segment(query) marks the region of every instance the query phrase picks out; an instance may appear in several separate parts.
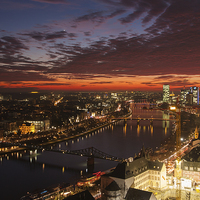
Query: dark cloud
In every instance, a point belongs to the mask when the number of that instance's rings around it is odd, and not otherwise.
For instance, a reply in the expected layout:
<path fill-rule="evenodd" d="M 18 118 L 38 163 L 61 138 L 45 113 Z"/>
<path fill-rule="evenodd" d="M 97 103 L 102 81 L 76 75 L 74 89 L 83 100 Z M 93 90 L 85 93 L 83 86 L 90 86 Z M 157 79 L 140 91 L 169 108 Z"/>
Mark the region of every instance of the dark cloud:
<path fill-rule="evenodd" d="M 126 10 L 124 9 L 119 9 L 113 12 L 109 15 L 108 14 L 107 18 L 112 18 L 116 16 L 120 15 L 126 12 Z"/>
<path fill-rule="evenodd" d="M 150 0 L 152 1 L 146 0 L 121 0 L 117 2 L 113 0 L 100 0 L 103 2 L 111 5 L 116 7 L 123 8 L 129 11 L 132 10 L 132 13 L 127 15 L 127 16 L 120 18 L 119 21 L 123 24 L 132 22 L 142 16 L 145 15 L 145 16 L 142 21 L 143 23 L 147 23 L 153 19 L 153 18 L 157 17 L 164 12 L 171 2 L 171 0 Z M 121 14 L 125 12 L 121 10 Z"/>
<path fill-rule="evenodd" d="M 84 21 L 89 21 L 101 23 L 110 18 L 118 16 L 121 23 L 126 24 L 131 22 L 139 17 L 143 16 L 142 22 L 146 24 L 153 19 L 155 20 L 151 26 L 146 28 L 144 34 L 137 35 L 132 32 L 124 30 L 117 36 L 110 32 L 104 37 L 89 38 L 92 31 L 81 32 L 90 39 L 87 44 L 76 41 L 72 44 L 62 42 L 57 39 L 75 38 L 76 34 L 63 31 L 51 32 L 49 30 L 45 32 L 33 32 L 17 35 L 21 38 L 6 36 L 0 38 L 0 60 L 2 64 L 10 64 L 7 71 L 2 71 L 4 77 L 9 76 L 8 80 L 20 81 L 20 75 L 23 80 L 34 79 L 30 76 L 35 74 L 36 80 L 45 80 L 49 79 L 44 75 L 61 75 L 66 79 L 89 80 L 93 80 L 92 84 L 107 84 L 113 82 L 98 82 L 95 78 L 111 78 L 115 76 L 119 77 L 150 76 L 154 75 L 158 76 L 151 82 L 143 82 L 143 84 L 150 86 L 164 84 L 172 84 L 176 85 L 195 84 L 187 80 L 187 75 L 200 75 L 200 63 L 199 59 L 200 51 L 200 27 L 200 13 L 198 8 L 200 8 L 200 1 L 195 0 L 190 2 L 188 0 L 176 1 L 152 0 L 154 1 L 144 0 L 124 0 L 118 1 L 106 0 L 103 2 L 115 6 L 115 11 L 100 11 L 81 16 L 74 21 L 78 24 Z M 50 59 L 42 62 L 29 60 L 22 52 L 29 49 L 22 37 L 27 38 L 23 36 L 28 36 L 38 41 L 41 45 L 46 52 Z M 29 70 L 37 71 L 33 73 L 28 72 L 28 78 L 23 78 L 26 74 L 24 73 Z M 182 74 L 181 78 L 177 79 L 177 77 L 170 74 Z M 21 74 L 16 70 L 22 70 Z M 23 61 L 24 65 L 18 64 Z M 14 77 L 15 72 L 18 77 Z M 40 66 L 48 66 L 46 68 Z M 129 14 L 124 11 L 127 10 Z"/>
<path fill-rule="evenodd" d="M 84 15 L 80 17 L 76 18 L 75 22 L 89 21 L 98 22 L 100 23 L 105 20 L 105 16 L 104 18 L 103 13 L 105 12 L 101 11 L 96 11 L 98 12 L 93 12 L 89 14 Z"/>
<path fill-rule="evenodd" d="M 110 84 L 114 82 L 108 82 L 102 81 L 100 82 L 92 82 L 89 84 Z"/>
<path fill-rule="evenodd" d="M 106 13 L 108 12 L 102 11 L 98 11 L 94 12 L 81 16 L 76 19 L 75 18 L 75 22 L 90 21 L 98 23 L 102 23 L 103 22 L 107 19 L 109 19 L 122 14 L 126 12 L 126 10 L 122 9 L 118 9 L 114 11 L 109 14 Z"/>
<path fill-rule="evenodd" d="M 3 36 L 5 37 L 1 37 L 0 42 L 1 51 L 2 49 L 6 49 L 13 52 L 16 52 L 21 49 L 26 49 L 27 51 L 28 47 L 27 47 L 18 39 L 14 37 L 8 36 Z"/>
<path fill-rule="evenodd" d="M 18 38 L 9 36 L 5 36 L 0 38 L 0 63 L 3 64 L 10 64 L 14 62 L 26 62 L 31 60 L 27 57 L 23 56 L 22 51 L 24 50 L 28 50 L 29 48 L 22 42 Z"/>
<path fill-rule="evenodd" d="M 143 82 L 140 84 L 150 85 L 153 83 L 151 82 Z"/>
<path fill-rule="evenodd" d="M 166 81 L 161 79 L 159 82 L 155 81 L 149 82 L 142 82 L 141 84 L 147 85 L 150 86 L 162 85 L 166 85 L 177 86 L 182 87 L 186 85 L 189 86 L 197 85 L 198 83 L 194 81 L 193 82 L 188 80 L 189 79 L 185 79 L 181 77 L 174 77 L 173 80 Z"/>
<path fill-rule="evenodd" d="M 175 75 L 165 75 L 163 76 L 159 76 L 154 78 L 155 80 L 162 79 L 160 80 L 167 79 L 171 79 L 175 78 Z"/>
<path fill-rule="evenodd" d="M 159 76 L 154 78 L 154 80 L 161 80 L 168 79 L 173 80 L 171 79 L 175 79 L 178 77 L 175 75 L 165 75 L 163 76 Z M 189 77 L 185 76 L 181 76 L 182 79 L 187 80 L 185 79 Z"/>
<path fill-rule="evenodd" d="M 39 41 L 46 40 L 50 40 L 61 39 L 69 37 L 70 38 L 76 37 L 76 34 L 72 33 L 68 33 L 65 31 L 59 31 L 51 33 L 50 33 L 34 32 L 22 34 L 19 35 L 23 35 L 28 36 L 34 39 Z"/>
<path fill-rule="evenodd" d="M 58 83 L 52 82 L 50 83 L 42 83 L 42 86 L 68 86 L 72 84 L 67 83 Z M 41 86 L 41 84 L 34 84 L 34 86 Z"/>
<path fill-rule="evenodd" d="M 137 19 L 145 12 L 145 8 L 141 8 L 143 9 L 135 11 L 134 12 L 125 17 L 119 19 L 119 22 L 120 20 L 122 24 L 129 23 Z"/>
<path fill-rule="evenodd" d="M 131 82 L 125 82 L 128 84 L 133 85 L 133 83 Z"/>
<path fill-rule="evenodd" d="M 0 3 L 0 9 L 3 10 L 22 10 L 29 9 L 37 7 L 36 6 L 30 3 L 28 3 L 22 2 L 24 3 L 14 1 L 6 0 L 1 0 Z"/>
<path fill-rule="evenodd" d="M 84 35 L 87 36 L 91 36 L 91 32 L 87 31 L 89 32 L 84 32 Z"/>
<path fill-rule="evenodd" d="M 44 3 L 57 4 L 68 4 L 70 3 L 66 0 L 33 0 L 31 1 L 41 2 L 39 3 Z"/>
<path fill-rule="evenodd" d="M 0 69 L 0 75 L 1 73 L 0 79 L 1 83 L 2 81 L 5 82 L 10 82 L 14 81 L 14 82 L 18 81 L 22 82 L 20 81 L 53 81 L 54 79 L 47 78 L 47 77 L 37 72 L 29 72 L 14 70 L 16 71 L 12 70 Z"/>

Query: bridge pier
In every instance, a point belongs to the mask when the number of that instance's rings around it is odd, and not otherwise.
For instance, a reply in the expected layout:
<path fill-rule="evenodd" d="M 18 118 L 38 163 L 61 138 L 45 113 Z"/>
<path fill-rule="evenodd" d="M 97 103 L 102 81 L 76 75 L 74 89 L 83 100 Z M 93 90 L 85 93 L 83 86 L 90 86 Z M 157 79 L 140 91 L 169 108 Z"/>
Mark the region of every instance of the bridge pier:
<path fill-rule="evenodd" d="M 92 156 L 93 157 L 88 157 L 87 160 L 87 167 L 89 172 L 93 172 L 94 168 L 94 157 Z"/>

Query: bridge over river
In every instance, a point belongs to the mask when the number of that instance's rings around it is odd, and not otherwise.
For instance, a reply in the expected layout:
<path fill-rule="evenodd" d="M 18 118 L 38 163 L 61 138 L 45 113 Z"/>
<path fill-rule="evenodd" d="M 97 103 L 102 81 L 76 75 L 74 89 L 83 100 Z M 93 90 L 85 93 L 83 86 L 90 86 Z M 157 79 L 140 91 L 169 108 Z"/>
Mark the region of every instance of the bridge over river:
<path fill-rule="evenodd" d="M 10 143 L 6 142 L 5 144 L 6 144 L 9 146 L 18 146 L 18 148 L 15 148 L 9 149 L 6 151 L 2 151 L 1 150 L 0 155 L 4 155 L 13 153 L 26 150 L 30 150 L 30 154 L 33 155 L 33 154 L 37 154 L 37 150 L 46 151 L 56 152 L 58 153 L 75 155 L 80 156 L 84 156 L 90 158 L 89 160 L 96 158 L 108 160 L 112 161 L 121 162 L 126 159 L 122 158 L 119 158 L 115 156 L 108 154 L 102 151 L 95 148 L 96 147 L 91 147 L 83 149 L 73 150 L 68 150 L 56 149 L 45 147 L 38 145 L 37 146 L 31 145 L 26 145 L 14 143 Z"/>

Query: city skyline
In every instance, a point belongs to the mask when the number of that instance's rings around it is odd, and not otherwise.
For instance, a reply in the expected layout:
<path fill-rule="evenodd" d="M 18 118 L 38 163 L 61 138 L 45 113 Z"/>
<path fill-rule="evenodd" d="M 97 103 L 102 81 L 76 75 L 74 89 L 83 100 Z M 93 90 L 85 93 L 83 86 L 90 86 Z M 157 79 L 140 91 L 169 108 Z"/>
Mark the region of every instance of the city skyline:
<path fill-rule="evenodd" d="M 199 87 L 200 67 L 198 56 L 200 52 L 199 48 L 199 24 L 200 20 L 199 13 L 200 2 L 196 0 L 191 2 L 185 0 L 181 1 L 162 0 L 158 1 L 138 0 L 134 1 L 130 0 L 91 0 L 87 1 L 69 0 L 24 0 L 20 1 L 2 0 L 0 4 L 0 15 L 1 19 L 0 36 L 0 92 L 13 91 L 52 90 L 75 91 L 108 91 L 137 90 L 162 91 L 162 85 L 170 85 L 170 91 L 180 91 L 184 86 L 188 88 L 194 86 Z"/>

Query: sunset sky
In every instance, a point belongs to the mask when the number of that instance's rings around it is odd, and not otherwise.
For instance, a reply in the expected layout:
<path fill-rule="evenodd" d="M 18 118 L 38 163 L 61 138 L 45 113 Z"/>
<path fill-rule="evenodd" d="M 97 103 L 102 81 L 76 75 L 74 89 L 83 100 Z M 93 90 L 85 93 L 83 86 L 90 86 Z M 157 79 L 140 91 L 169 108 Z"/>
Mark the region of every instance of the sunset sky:
<path fill-rule="evenodd" d="M 184 87 L 200 86 L 200 0 L 194 0 L 79 0 L 0 0 L 0 92 L 9 91 L 53 90 L 74 91 L 121 91 L 126 90 L 133 91 L 137 90 L 162 91 L 162 84 L 169 84 L 171 90 L 178 91 Z"/>

